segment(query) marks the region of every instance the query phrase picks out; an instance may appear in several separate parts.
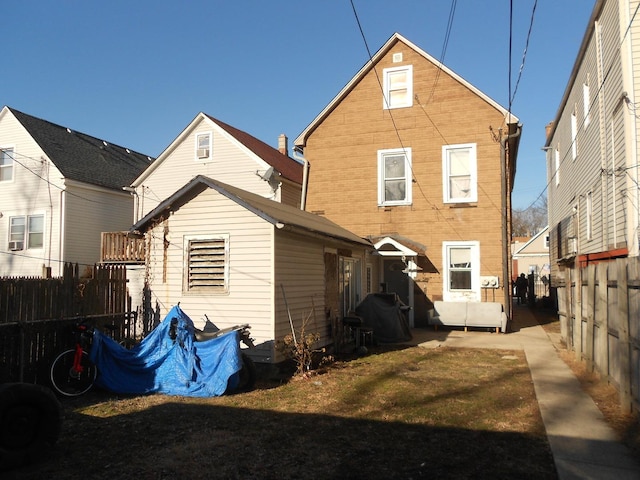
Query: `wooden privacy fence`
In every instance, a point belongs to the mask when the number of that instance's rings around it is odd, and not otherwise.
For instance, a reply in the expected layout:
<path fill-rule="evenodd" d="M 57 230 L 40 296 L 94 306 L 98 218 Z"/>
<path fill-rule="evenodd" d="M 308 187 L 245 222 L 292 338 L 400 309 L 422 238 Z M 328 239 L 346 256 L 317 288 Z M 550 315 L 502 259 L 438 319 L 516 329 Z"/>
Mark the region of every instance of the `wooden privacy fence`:
<path fill-rule="evenodd" d="M 136 313 L 131 311 L 131 300 L 127 293 L 126 267 L 122 266 L 104 265 L 94 267 L 90 278 L 79 278 L 77 265 L 66 264 L 62 278 L 0 278 L 0 383 L 18 381 L 33 383 L 48 384 L 48 369 L 55 356 L 63 350 L 72 346 L 72 325 L 81 319 L 89 318 L 89 324 L 107 331 L 116 339 L 135 338 Z"/>
<path fill-rule="evenodd" d="M 567 347 L 575 352 L 578 359 L 585 361 L 590 369 L 596 371 L 614 385 L 618 390 L 623 411 L 628 412 L 633 410 L 640 411 L 640 258 L 634 257 L 603 263 L 593 264 L 580 269 L 565 269 L 565 279 L 559 279 L 557 293 L 558 305 L 562 337 L 567 343 Z"/>

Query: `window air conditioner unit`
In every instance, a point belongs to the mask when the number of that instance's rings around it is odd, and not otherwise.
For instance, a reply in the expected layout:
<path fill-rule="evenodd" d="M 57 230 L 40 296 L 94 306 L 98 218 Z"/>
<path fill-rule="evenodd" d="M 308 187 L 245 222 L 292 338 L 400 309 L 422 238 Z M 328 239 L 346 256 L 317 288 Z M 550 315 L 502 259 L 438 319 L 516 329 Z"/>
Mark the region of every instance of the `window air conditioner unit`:
<path fill-rule="evenodd" d="M 10 241 L 9 244 L 9 250 L 14 251 L 24 250 L 23 249 L 23 242 L 19 241 Z"/>
<path fill-rule="evenodd" d="M 210 157 L 209 156 L 209 149 L 200 148 L 202 149 L 197 149 L 197 155 L 199 159 L 206 158 Z"/>

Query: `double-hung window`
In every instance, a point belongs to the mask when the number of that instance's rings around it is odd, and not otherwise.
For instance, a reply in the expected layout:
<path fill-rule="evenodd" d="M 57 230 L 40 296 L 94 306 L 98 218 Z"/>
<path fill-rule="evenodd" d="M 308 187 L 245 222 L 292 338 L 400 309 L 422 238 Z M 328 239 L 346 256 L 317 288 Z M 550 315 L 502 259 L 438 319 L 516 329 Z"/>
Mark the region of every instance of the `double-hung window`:
<path fill-rule="evenodd" d="M 584 119 L 583 124 L 585 130 L 590 122 L 590 103 L 591 99 L 590 96 L 589 77 L 587 77 L 587 81 L 583 84 L 583 111 Z"/>
<path fill-rule="evenodd" d="M 479 270 L 480 266 L 479 253 L 479 242 L 475 241 L 464 242 L 460 241 L 443 243 L 443 260 L 445 268 L 444 277 L 445 282 L 443 291 L 445 300 L 467 299 L 471 300 L 475 299 L 479 300 Z"/>
<path fill-rule="evenodd" d="M 185 292 L 194 293 L 224 293 L 228 292 L 229 272 L 229 235 L 199 235 L 185 237 Z"/>
<path fill-rule="evenodd" d="M 410 205 L 412 200 L 412 192 L 411 188 L 412 184 L 411 155 L 411 148 L 406 148 L 402 149 L 396 149 L 382 150 L 378 151 L 378 204 L 381 206 L 404 205 Z"/>
<path fill-rule="evenodd" d="M 31 215 L 27 216 L 19 216 L 11 217 L 9 221 L 9 249 L 12 250 L 34 249 L 43 248 L 44 232 L 44 215 Z"/>
<path fill-rule="evenodd" d="M 383 108 L 388 109 L 410 107 L 413 105 L 413 70 L 411 65 L 395 67 L 384 69 L 383 74 L 383 87 L 384 91 Z"/>
<path fill-rule="evenodd" d="M 557 145 L 554 151 L 554 171 L 555 183 L 556 187 L 559 186 L 560 182 L 560 149 L 559 145 Z"/>
<path fill-rule="evenodd" d="M 0 148 L 0 182 L 5 182 L 12 181 L 13 179 L 14 162 L 13 159 L 13 148 Z"/>
<path fill-rule="evenodd" d="M 443 177 L 443 199 L 444 203 L 460 203 L 477 202 L 477 169 L 476 144 L 462 144 L 458 145 L 447 145 L 442 147 Z"/>
<path fill-rule="evenodd" d="M 196 135 L 196 159 L 202 161 L 211 159 L 212 149 L 212 132 L 206 132 L 204 133 L 200 133 Z"/>
<path fill-rule="evenodd" d="M 576 106 L 574 106 L 574 109 L 571 115 L 570 121 L 571 127 L 571 148 L 572 160 L 576 160 L 578 154 L 577 137 L 578 132 Z"/>

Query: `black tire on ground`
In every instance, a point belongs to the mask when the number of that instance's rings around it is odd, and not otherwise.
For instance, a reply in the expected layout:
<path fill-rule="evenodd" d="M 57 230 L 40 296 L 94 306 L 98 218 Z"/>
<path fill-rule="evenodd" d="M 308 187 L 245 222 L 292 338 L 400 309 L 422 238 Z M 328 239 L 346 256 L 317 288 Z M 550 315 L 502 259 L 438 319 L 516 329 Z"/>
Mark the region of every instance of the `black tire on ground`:
<path fill-rule="evenodd" d="M 7 470 L 46 459 L 51 453 L 55 444 L 59 438 L 62 421 L 61 407 L 55 394 L 48 388 L 37 385 L 21 383 L 0 384 L 0 471 Z"/>
<path fill-rule="evenodd" d="M 238 385 L 236 389 L 239 392 L 244 391 L 248 391 L 254 388 L 257 376 L 256 366 L 251 358 L 247 354 L 243 353 L 241 354 L 242 360 L 242 367 L 239 373 L 239 380 Z"/>

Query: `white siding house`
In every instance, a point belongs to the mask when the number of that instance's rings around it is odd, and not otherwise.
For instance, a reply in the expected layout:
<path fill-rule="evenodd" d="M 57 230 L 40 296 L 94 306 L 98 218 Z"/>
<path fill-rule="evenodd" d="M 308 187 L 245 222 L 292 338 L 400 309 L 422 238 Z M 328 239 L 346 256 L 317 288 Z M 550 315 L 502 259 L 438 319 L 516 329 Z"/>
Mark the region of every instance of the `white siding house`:
<path fill-rule="evenodd" d="M 244 132 L 203 113 L 199 113 L 171 144 L 161 153 L 154 163 L 133 182 L 137 200 L 135 216 L 136 220 L 152 210 L 158 204 L 196 176 L 205 175 L 237 187 L 283 203 L 299 207 L 301 199 L 303 168 L 302 164 L 287 155 L 287 146 L 286 137 L 280 136 L 278 149 L 272 147 Z"/>
<path fill-rule="evenodd" d="M 0 112 L 0 276 L 29 276 L 60 275 L 65 261 L 90 266 L 100 261 L 100 236 L 102 231 L 127 229 L 131 223 L 132 197 L 121 188 L 129 185 L 152 161 L 149 157 L 53 123 L 33 117 L 6 106 Z"/>
<path fill-rule="evenodd" d="M 580 266 L 616 258 L 638 256 L 639 223 L 640 213 L 639 203 L 638 124 L 636 107 L 640 94 L 640 48 L 637 43 L 640 36 L 640 18 L 636 14 L 639 2 L 623 0 L 597 0 L 563 97 L 554 121 L 549 125 L 545 147 L 547 153 L 548 197 L 552 282 L 571 278 L 566 275 Z"/>
<path fill-rule="evenodd" d="M 148 284 L 157 314 L 162 317 L 178 302 L 199 328 L 205 324 L 205 316 L 220 329 L 249 322 L 257 348 L 249 352 L 257 362 L 276 362 L 280 359 L 274 347 L 276 341 L 291 332 L 290 319 L 298 333 L 303 321 L 308 318 L 308 331 L 321 334 L 321 345 L 332 341 L 334 314 L 327 309 L 332 299 L 338 296 L 337 267 L 339 258 L 364 259 L 372 247 L 371 243 L 321 217 L 203 176 L 197 176 L 159 204 L 131 228 L 131 234 L 144 235 L 147 241 L 147 272 Z"/>

